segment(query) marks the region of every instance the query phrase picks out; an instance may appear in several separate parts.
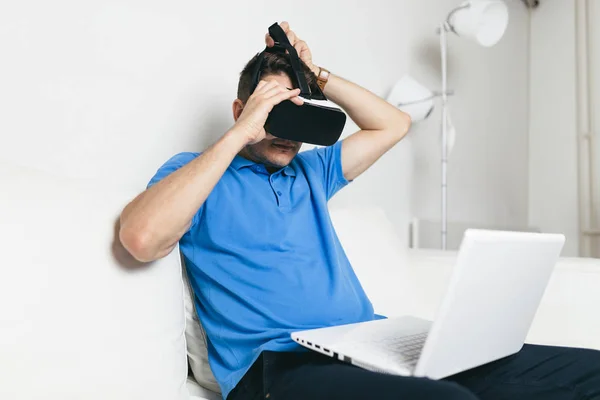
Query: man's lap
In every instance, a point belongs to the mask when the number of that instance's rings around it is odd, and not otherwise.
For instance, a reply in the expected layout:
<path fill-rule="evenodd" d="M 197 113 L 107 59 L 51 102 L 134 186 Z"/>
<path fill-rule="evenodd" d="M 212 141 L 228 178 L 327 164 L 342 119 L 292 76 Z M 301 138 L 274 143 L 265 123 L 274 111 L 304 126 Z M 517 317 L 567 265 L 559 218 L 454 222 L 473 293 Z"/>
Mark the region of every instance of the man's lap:
<path fill-rule="evenodd" d="M 453 400 L 448 393 L 468 394 L 468 392 L 452 382 L 430 381 L 425 386 L 423 378 L 401 377 L 367 371 L 314 352 L 299 352 L 285 353 L 265 352 L 229 396 L 227 400 L 256 399 L 284 399 L 288 400 L 303 399 L 396 399 L 418 394 L 422 398 L 429 394 L 433 398 L 443 398 Z M 475 397 L 454 397 L 457 399 L 475 399 Z"/>
<path fill-rule="evenodd" d="M 563 399 L 600 399 L 600 351 L 541 346 L 526 345 L 521 352 L 515 355 L 451 377 L 441 381 L 434 381 L 422 378 L 403 377 L 370 372 L 313 352 L 287 353 L 264 352 L 230 395 L 227 400 L 250 399 L 342 399 L 346 400 L 374 398 L 381 399 L 476 399 L 542 399 L 546 400 Z"/>
<path fill-rule="evenodd" d="M 600 351 L 593 350 L 547 346 L 525 345 L 521 351 L 514 355 L 463 373 L 447 378 L 475 392 L 481 399 L 542 399 L 546 400 L 563 399 L 600 399 Z"/>

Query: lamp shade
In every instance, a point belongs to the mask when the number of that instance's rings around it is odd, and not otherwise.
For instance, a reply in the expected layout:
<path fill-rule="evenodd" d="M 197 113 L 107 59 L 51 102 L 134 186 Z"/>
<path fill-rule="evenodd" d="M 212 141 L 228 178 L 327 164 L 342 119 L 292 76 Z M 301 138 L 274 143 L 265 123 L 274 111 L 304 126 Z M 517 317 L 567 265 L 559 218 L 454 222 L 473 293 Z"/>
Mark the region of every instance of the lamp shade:
<path fill-rule="evenodd" d="M 410 116 L 413 122 L 418 122 L 423 120 L 429 116 L 432 112 L 434 107 L 434 93 L 410 76 L 403 76 L 394 86 L 387 99 L 392 104 Z"/>
<path fill-rule="evenodd" d="M 462 8 L 453 13 L 448 21 L 456 33 L 460 36 L 465 37 L 474 41 L 485 47 L 491 47 L 498 43 L 503 36 L 508 25 L 509 15 L 507 5 L 501 0 L 470 0 L 462 4 Z"/>

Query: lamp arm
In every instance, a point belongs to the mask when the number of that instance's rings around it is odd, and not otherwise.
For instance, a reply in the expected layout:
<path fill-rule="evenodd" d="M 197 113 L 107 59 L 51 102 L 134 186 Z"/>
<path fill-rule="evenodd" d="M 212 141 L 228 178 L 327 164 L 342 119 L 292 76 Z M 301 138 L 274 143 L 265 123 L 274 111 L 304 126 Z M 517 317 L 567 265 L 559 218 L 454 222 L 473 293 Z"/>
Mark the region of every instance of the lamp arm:
<path fill-rule="evenodd" d="M 454 14 L 461 10 L 466 9 L 471 7 L 471 6 L 470 2 L 466 4 L 458 7 L 452 10 L 448 15 L 443 25 L 446 32 L 453 32 L 453 33 L 458 35 L 451 22 L 451 18 L 455 15 Z"/>

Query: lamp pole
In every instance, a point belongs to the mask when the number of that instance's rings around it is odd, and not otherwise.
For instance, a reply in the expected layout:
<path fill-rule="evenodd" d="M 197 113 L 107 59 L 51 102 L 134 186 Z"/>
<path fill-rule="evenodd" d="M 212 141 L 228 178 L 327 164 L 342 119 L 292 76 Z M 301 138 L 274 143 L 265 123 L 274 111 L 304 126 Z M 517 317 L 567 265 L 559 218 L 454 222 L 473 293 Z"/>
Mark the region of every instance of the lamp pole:
<path fill-rule="evenodd" d="M 449 27 L 447 22 L 443 22 L 440 27 L 440 42 L 441 56 L 442 78 L 442 134 L 441 157 L 441 242 L 442 250 L 447 250 L 447 245 L 447 172 L 448 158 L 447 115 L 448 92 L 447 81 L 447 32 Z"/>

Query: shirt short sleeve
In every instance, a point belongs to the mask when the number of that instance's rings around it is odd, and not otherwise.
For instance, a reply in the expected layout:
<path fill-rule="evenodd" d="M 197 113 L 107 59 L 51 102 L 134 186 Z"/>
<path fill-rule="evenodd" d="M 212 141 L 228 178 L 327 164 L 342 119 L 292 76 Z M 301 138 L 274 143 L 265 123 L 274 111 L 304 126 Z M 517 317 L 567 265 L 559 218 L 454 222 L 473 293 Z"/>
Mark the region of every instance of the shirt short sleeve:
<path fill-rule="evenodd" d="M 338 141 L 337 143 L 331 146 L 318 148 L 300 153 L 298 156 L 301 157 L 306 164 L 320 175 L 324 184 L 324 188 L 327 196 L 327 201 L 341 189 L 346 186 L 349 182 L 343 175 L 342 164 L 342 141 Z"/>
<path fill-rule="evenodd" d="M 200 155 L 200 153 L 184 152 L 176 155 L 172 157 L 162 165 L 151 179 L 147 185 L 147 189 L 151 187 L 163 179 L 184 166 L 193 160 Z M 201 206 L 192 219 L 192 223 L 190 229 L 198 223 L 201 212 L 203 206 Z"/>

